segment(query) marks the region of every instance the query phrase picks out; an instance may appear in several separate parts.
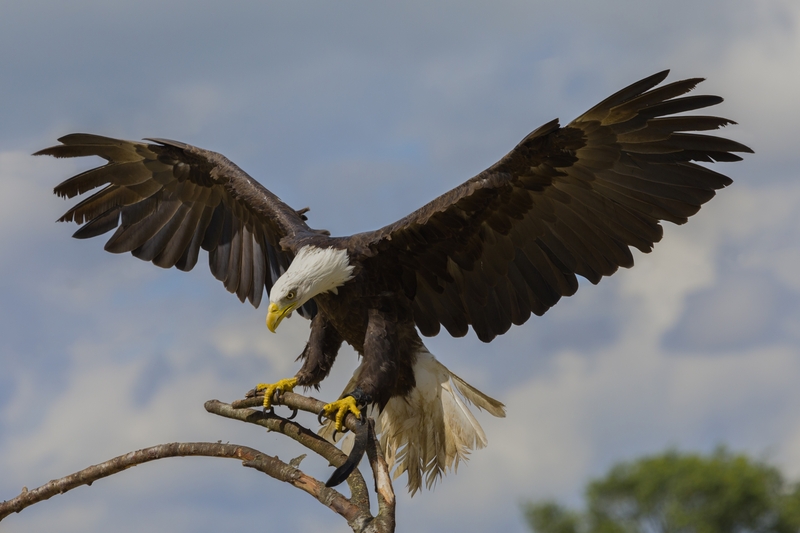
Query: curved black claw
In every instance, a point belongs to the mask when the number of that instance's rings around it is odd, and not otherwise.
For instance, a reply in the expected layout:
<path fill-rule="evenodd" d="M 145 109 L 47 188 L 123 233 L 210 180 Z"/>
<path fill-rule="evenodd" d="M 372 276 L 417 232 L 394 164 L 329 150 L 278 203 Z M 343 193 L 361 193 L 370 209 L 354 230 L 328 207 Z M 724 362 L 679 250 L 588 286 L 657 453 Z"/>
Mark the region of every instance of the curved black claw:
<path fill-rule="evenodd" d="M 290 416 L 285 419 L 287 420 L 291 420 L 295 418 L 298 413 L 298 409 L 297 408 L 293 408 Z"/>
<path fill-rule="evenodd" d="M 274 415 L 274 410 L 272 406 L 268 407 L 263 407 L 262 409 L 262 413 L 268 415 Z"/>
<path fill-rule="evenodd" d="M 345 435 L 349 430 L 349 429 L 345 427 L 341 432 L 337 430 L 334 427 L 334 430 L 332 434 L 331 439 L 335 442 L 337 438 L 337 434 L 342 433 L 340 434 Z"/>
<path fill-rule="evenodd" d="M 325 415 L 324 409 L 323 409 L 319 411 L 318 416 L 318 421 L 320 425 L 324 424 L 323 418 Z"/>
<path fill-rule="evenodd" d="M 245 395 L 246 398 L 264 396 L 264 389 L 259 390 L 257 386 L 252 389 L 248 391 Z"/>

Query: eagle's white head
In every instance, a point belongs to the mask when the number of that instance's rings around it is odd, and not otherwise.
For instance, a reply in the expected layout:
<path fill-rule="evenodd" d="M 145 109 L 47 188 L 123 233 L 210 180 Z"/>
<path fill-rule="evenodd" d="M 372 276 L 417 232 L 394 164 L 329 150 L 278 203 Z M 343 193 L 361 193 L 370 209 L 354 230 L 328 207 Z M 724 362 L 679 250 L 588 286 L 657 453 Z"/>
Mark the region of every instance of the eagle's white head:
<path fill-rule="evenodd" d="M 274 333 L 282 319 L 316 295 L 330 291 L 337 292 L 337 288 L 353 278 L 352 272 L 354 267 L 350 263 L 346 250 L 331 248 L 321 248 L 309 245 L 301 248 L 287 270 L 275 283 L 270 293 L 270 302 L 266 322 L 268 328 Z"/>

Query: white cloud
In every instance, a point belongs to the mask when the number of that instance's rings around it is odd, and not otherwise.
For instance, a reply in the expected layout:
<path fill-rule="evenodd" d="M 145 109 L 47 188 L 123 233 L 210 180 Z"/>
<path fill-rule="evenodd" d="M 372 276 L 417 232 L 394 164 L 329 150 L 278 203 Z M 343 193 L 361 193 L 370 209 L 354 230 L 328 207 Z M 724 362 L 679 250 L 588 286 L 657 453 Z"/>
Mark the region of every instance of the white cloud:
<path fill-rule="evenodd" d="M 631 329 L 639 329 L 647 336 L 652 338 L 677 319 L 687 293 L 712 283 L 714 278 L 713 251 L 707 244 L 687 237 L 685 232 L 673 231 L 670 227 L 663 242 L 657 244 L 655 250 L 648 255 L 637 254 L 635 267 L 629 272 L 625 272 L 621 283 L 624 294 L 641 299 L 643 303 L 642 313 L 627 326 Z"/>

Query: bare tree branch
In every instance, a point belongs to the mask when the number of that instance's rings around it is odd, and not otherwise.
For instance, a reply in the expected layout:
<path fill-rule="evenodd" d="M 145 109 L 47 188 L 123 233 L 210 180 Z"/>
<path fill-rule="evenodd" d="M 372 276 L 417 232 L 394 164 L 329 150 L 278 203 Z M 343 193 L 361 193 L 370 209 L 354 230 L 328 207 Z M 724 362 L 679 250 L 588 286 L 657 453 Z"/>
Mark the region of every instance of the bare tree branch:
<path fill-rule="evenodd" d="M 376 492 L 379 512 L 374 521 L 370 526 L 375 529 L 367 529 L 366 532 L 395 531 L 395 517 L 396 501 L 388 465 L 385 460 L 378 440 L 374 431 L 374 422 L 368 418 L 370 438 L 370 442 L 367 448 L 367 453 L 374 475 Z"/>
<path fill-rule="evenodd" d="M 167 457 L 198 456 L 230 458 L 241 460 L 243 465 L 260 471 L 272 477 L 301 489 L 347 520 L 352 529 L 358 533 L 392 533 L 395 527 L 395 499 L 387 466 L 370 421 L 369 432 L 370 436 L 367 452 L 373 472 L 379 508 L 377 516 L 372 517 L 369 507 L 369 493 L 362 475 L 357 469 L 347 479 L 352 494 L 349 499 L 336 490 L 326 487 L 324 483 L 302 472 L 294 462 L 287 464 L 277 458 L 246 446 L 217 443 L 177 443 L 163 444 L 125 454 L 48 483 L 33 490 L 24 489 L 16 498 L 0 503 L 0 521 L 11 514 L 82 485 L 90 485 L 95 481 L 115 474 L 137 465 Z M 338 448 L 301 425 L 271 413 L 264 413 L 248 408 L 262 405 L 263 399 L 253 396 L 229 405 L 215 400 L 206 401 L 205 408 L 211 413 L 233 419 L 255 424 L 288 436 L 329 461 L 335 466 L 341 465 L 347 458 Z M 322 407 L 323 402 L 297 394 L 285 393 L 274 402 L 316 414 Z M 352 415 L 345 418 L 345 426 L 355 429 L 356 419 Z"/>
<path fill-rule="evenodd" d="M 352 504 L 338 492 L 327 488 L 320 482 L 276 458 L 249 447 L 229 444 L 199 442 L 201 443 L 175 443 L 163 444 L 127 453 L 59 479 L 53 480 L 38 488 L 23 492 L 15 498 L 0 504 L 0 521 L 11 513 L 18 512 L 29 506 L 82 485 L 90 485 L 95 481 L 112 475 L 137 465 L 152 461 L 169 457 L 201 456 L 230 458 L 241 460 L 244 466 L 252 467 L 269 475 L 274 478 L 291 484 L 307 492 L 350 521 L 356 518 L 362 510 Z"/>
<path fill-rule="evenodd" d="M 263 398 L 235 402 L 231 405 L 215 400 L 210 400 L 205 403 L 206 410 L 214 414 L 258 425 L 266 428 L 271 431 L 279 432 L 297 441 L 304 446 L 327 460 L 334 466 L 338 467 L 346 461 L 347 456 L 331 443 L 297 423 L 280 417 L 276 415 L 250 409 L 232 407 L 244 403 L 254 403 L 260 406 L 263 402 Z M 351 474 L 347 481 L 351 491 L 351 501 L 369 510 L 369 495 L 367 487 L 361 472 L 357 470 Z M 290 399 L 297 404 L 308 404 L 308 400 L 317 401 L 303 396 L 291 394 L 300 397 Z"/>

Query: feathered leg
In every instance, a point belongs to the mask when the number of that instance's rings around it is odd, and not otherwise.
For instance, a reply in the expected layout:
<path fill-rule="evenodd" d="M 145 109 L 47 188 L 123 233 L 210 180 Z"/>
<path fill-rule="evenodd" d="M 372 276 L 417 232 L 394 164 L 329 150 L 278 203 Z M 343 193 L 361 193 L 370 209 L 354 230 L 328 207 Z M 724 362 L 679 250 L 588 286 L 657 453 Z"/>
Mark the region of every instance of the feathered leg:
<path fill-rule="evenodd" d="M 308 343 L 298 359 L 303 361 L 303 365 L 296 375 L 297 385 L 306 386 L 316 386 L 328 376 L 343 341 L 340 334 L 320 311 L 313 319 L 311 325 L 311 332 Z"/>

